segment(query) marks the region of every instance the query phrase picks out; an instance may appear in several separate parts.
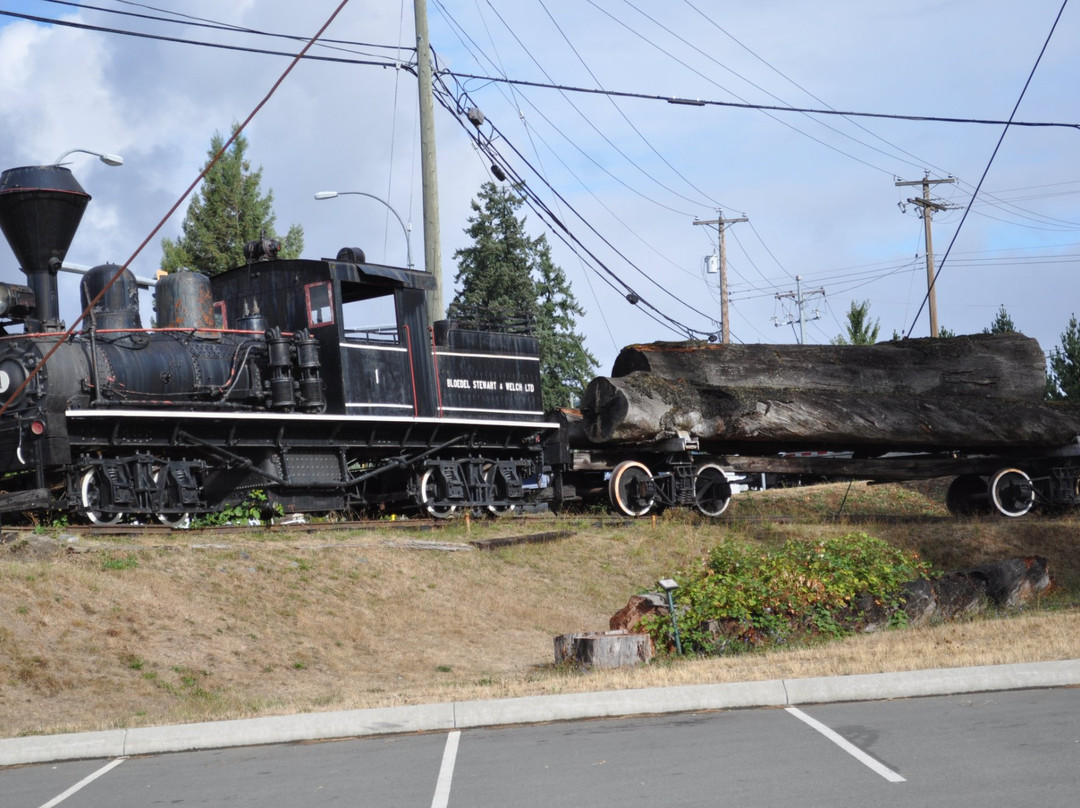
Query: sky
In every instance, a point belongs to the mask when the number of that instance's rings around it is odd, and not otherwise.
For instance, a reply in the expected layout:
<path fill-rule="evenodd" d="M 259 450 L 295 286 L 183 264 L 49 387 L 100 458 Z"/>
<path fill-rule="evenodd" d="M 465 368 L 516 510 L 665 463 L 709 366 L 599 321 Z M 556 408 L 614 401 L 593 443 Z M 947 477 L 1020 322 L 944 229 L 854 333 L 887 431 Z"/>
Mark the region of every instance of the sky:
<path fill-rule="evenodd" d="M 532 236 L 545 234 L 585 313 L 578 326 L 604 374 L 623 344 L 702 337 L 720 330 L 719 276 L 706 270 L 717 247 L 717 228 L 693 222 L 728 218 L 725 234 L 732 342 L 826 343 L 845 331 L 849 306 L 867 300 L 882 337 L 930 333 L 923 222 L 914 203 L 923 189 L 895 183 L 933 178 L 932 199 L 946 207 L 931 219 L 939 324 L 956 333 L 979 333 L 1003 306 L 1018 328 L 1051 351 L 1080 305 L 1080 92 L 1080 6 L 1056 0 L 913 0 L 857 4 L 830 0 L 745 3 L 685 0 L 429 0 L 429 30 L 443 89 L 435 113 L 443 281 L 449 301 L 473 200 L 497 161 L 544 207 L 520 209 Z M 114 30 L 94 30 L 0 16 L 0 167 L 46 164 L 75 147 L 122 155 L 125 165 L 111 169 L 84 153 L 68 157 L 70 169 L 93 198 L 66 258 L 84 265 L 126 261 L 201 171 L 212 135 L 247 117 L 287 67 L 289 57 L 252 51 L 297 52 L 300 42 L 318 31 L 341 1 L 91 0 L 86 3 L 0 0 L 0 10 Z M 350 0 L 316 46 L 283 82 L 247 128 L 248 155 L 273 197 L 279 232 L 299 223 L 305 230 L 305 258 L 333 257 L 342 246 L 361 246 L 373 262 L 406 264 L 406 235 L 387 205 L 409 224 L 414 261 L 424 262 L 416 77 L 398 65 L 414 63 L 413 3 Z M 130 264 L 136 276 L 154 276 L 162 237 L 179 235 L 185 203 Z M 77 315 L 76 279 L 64 277 L 60 313 L 71 323 Z M 0 281 L 24 282 L 7 245 L 0 248 Z M 229 46 L 236 50 L 124 35 L 117 30 Z M 321 190 L 358 191 L 377 197 L 345 196 L 317 202 Z M 478 107 L 487 119 L 478 130 L 464 118 L 467 108 Z M 866 113 L 858 118 L 790 109 Z M 1069 126 L 1003 126 L 1013 121 Z"/>

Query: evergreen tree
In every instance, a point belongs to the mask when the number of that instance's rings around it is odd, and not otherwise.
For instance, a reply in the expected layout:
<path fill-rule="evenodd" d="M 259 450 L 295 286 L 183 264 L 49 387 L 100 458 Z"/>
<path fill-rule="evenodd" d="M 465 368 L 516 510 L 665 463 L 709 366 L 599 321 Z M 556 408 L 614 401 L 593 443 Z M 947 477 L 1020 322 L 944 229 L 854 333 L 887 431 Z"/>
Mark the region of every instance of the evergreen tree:
<path fill-rule="evenodd" d="M 563 271 L 552 261 L 546 235 L 530 238 L 525 228 L 525 220 L 516 214 L 523 201 L 513 191 L 487 181 L 471 204 L 473 212 L 465 232 L 472 240 L 472 244 L 453 253 L 459 267 L 454 282 L 461 285 L 451 304 L 481 306 L 503 314 L 528 314 L 534 321 L 534 332 L 539 339 L 544 411 L 571 405 L 579 398 L 597 366 L 596 358 L 584 347 L 584 337 L 575 331 L 576 319 L 585 313 L 574 297 Z"/>
<path fill-rule="evenodd" d="M 1047 398 L 1054 400 L 1063 400 L 1080 401 L 1080 326 L 1074 313 L 1071 317 L 1066 331 L 1061 334 L 1061 346 L 1052 350 L 1049 356 L 1049 370 L 1047 378 Z"/>
<path fill-rule="evenodd" d="M 262 169 L 252 170 L 246 155 L 248 140 L 241 134 L 205 176 L 199 190 L 190 203 L 182 227 L 182 235 L 176 241 L 165 237 L 162 242 L 162 269 L 170 273 L 184 267 L 212 275 L 245 263 L 243 249 L 246 242 L 260 238 L 277 239 L 281 242 L 280 258 L 298 258 L 303 248 L 303 229 L 294 224 L 282 238 L 274 230 L 275 216 L 272 211 L 273 195 L 271 190 L 263 195 L 260 188 Z M 211 141 L 207 163 L 222 147 L 226 139 L 216 132 Z"/>
<path fill-rule="evenodd" d="M 869 316 L 870 301 L 866 300 L 859 303 L 852 301 L 847 315 L 848 321 L 846 335 L 839 335 L 832 340 L 832 344 L 839 345 L 870 345 L 876 343 L 880 327 L 880 320 L 875 320 L 871 324 Z"/>
<path fill-rule="evenodd" d="M 983 330 L 983 334 L 1019 333 L 1014 323 L 1008 314 L 1004 305 L 1002 303 L 997 313 L 989 328 Z"/>

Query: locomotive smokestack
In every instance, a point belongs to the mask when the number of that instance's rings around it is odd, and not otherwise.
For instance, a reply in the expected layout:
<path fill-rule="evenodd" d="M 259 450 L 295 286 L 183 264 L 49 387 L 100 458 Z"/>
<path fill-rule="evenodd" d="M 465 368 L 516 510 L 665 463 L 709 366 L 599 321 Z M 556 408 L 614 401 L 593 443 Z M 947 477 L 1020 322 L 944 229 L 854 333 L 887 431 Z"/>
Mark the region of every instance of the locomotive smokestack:
<path fill-rule="evenodd" d="M 59 330 L 59 315 L 57 275 L 87 205 L 91 198 L 74 178 L 69 169 L 58 165 L 11 168 L 0 174 L 0 227 L 27 277 L 36 299 L 36 316 L 25 320 L 26 332 Z"/>

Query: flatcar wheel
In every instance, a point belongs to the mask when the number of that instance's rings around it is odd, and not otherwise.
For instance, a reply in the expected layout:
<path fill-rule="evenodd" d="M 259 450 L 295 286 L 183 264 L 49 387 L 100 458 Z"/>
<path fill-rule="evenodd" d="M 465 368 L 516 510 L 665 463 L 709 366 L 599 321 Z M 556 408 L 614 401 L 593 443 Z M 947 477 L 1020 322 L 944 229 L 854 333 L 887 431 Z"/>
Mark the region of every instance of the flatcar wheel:
<path fill-rule="evenodd" d="M 638 517 L 647 514 L 653 507 L 655 500 L 655 490 L 651 473 L 643 463 L 636 461 L 623 461 L 612 471 L 608 487 L 609 498 L 612 506 L 617 512 L 630 517 Z"/>
<path fill-rule="evenodd" d="M 485 472 L 485 480 L 490 496 L 494 499 L 506 501 L 508 494 L 506 480 L 499 471 L 497 465 L 491 465 Z M 486 507 L 491 514 L 498 516 L 513 512 L 517 506 L 513 504 L 504 504 L 498 505 L 490 504 Z"/>
<path fill-rule="evenodd" d="M 984 478 L 976 474 L 964 474 L 955 478 L 950 485 L 946 493 L 945 504 L 948 511 L 955 516 L 966 516 L 989 512 L 988 483 Z"/>
<path fill-rule="evenodd" d="M 109 525 L 118 523 L 124 514 L 118 513 L 104 513 L 98 510 L 101 503 L 101 493 L 102 489 L 99 479 L 100 469 L 90 468 L 82 476 L 79 487 L 80 501 L 85 516 L 92 524 Z"/>
<path fill-rule="evenodd" d="M 995 473 L 990 480 L 988 487 L 989 496 L 994 509 L 1001 515 L 1012 518 L 1024 516 L 1031 510 L 1035 502 L 1035 489 L 1030 477 L 1020 469 L 1012 468 L 1004 468 Z"/>
<path fill-rule="evenodd" d="M 440 496 L 438 481 L 435 468 L 427 468 L 419 479 L 419 495 L 422 507 L 431 516 L 436 519 L 447 518 L 453 515 L 457 507 L 453 505 L 435 505 Z"/>
<path fill-rule="evenodd" d="M 730 504 L 732 492 L 731 487 L 726 475 L 721 467 L 713 463 L 708 463 L 701 466 L 695 471 L 694 484 L 694 496 L 695 504 L 699 512 L 708 517 L 718 517 L 724 513 Z"/>
<path fill-rule="evenodd" d="M 191 517 L 189 513 L 176 514 L 174 513 L 159 513 L 155 516 L 161 524 L 174 529 L 188 529 L 191 524 Z M 159 480 L 161 474 L 165 473 L 165 467 L 160 467 L 154 471 L 153 480 L 156 485 L 160 485 Z M 164 499 L 163 504 L 169 504 L 170 497 L 168 496 L 169 486 L 166 479 L 163 494 Z"/>

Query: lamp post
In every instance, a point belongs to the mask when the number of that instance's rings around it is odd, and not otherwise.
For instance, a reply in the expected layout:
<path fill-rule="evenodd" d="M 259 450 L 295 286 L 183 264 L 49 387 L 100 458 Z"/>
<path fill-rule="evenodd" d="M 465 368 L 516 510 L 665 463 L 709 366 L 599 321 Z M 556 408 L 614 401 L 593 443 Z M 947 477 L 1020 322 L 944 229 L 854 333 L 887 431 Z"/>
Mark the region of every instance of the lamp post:
<path fill-rule="evenodd" d="M 679 587 L 675 580 L 668 578 L 658 580 L 658 585 L 666 592 L 674 632 L 674 636 L 677 654 L 681 656 L 682 652 L 677 619 L 677 615 L 673 599 L 673 591 Z"/>
<path fill-rule="evenodd" d="M 335 198 L 341 195 L 356 195 L 368 197 L 381 203 L 391 212 L 398 221 L 401 226 L 406 238 L 407 252 L 407 264 L 408 268 L 412 269 L 414 265 L 412 256 L 410 227 L 406 225 L 403 219 L 391 205 L 381 198 L 370 193 L 359 191 L 321 191 L 314 194 L 315 200 L 322 200 Z"/>
<path fill-rule="evenodd" d="M 100 161 L 109 166 L 122 166 L 124 162 L 123 158 L 118 155 L 98 152 L 80 148 L 76 148 L 67 151 L 61 154 L 52 164 L 57 166 L 62 165 L 64 159 L 70 155 L 76 153 L 83 153 L 98 157 Z"/>

